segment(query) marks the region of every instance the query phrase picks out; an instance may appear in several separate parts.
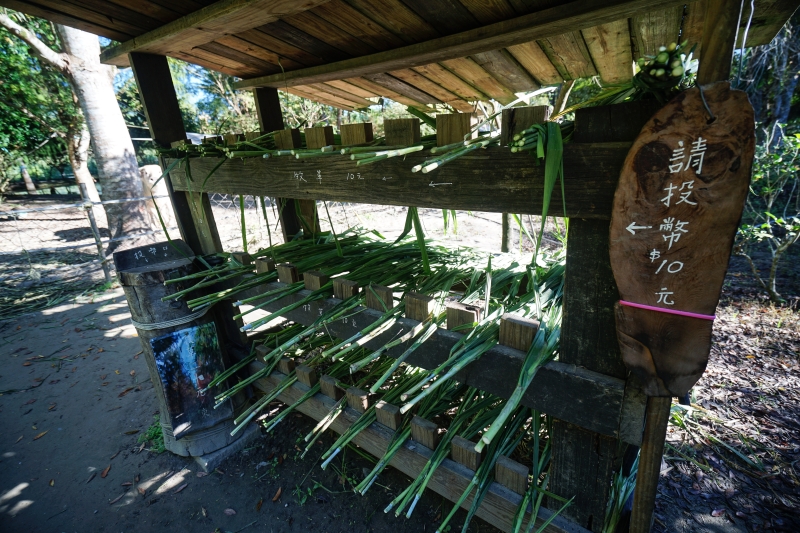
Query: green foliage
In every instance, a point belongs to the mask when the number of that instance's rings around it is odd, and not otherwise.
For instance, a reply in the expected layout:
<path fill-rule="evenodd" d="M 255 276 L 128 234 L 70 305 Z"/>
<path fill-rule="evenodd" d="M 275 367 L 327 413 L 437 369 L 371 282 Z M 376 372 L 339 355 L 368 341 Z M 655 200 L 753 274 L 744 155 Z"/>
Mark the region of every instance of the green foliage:
<path fill-rule="evenodd" d="M 773 148 L 768 135 L 765 141 L 757 146 L 754 160 L 752 181 L 743 216 L 743 222 L 737 235 L 734 253 L 745 258 L 748 262 L 757 281 L 773 302 L 779 303 L 783 300 L 776 287 L 778 264 L 783 254 L 800 239 L 800 193 L 798 179 L 800 171 L 800 133 L 784 138 Z M 760 273 L 752 257 L 752 252 L 755 244 L 767 244 L 771 257 L 769 273 L 765 276 Z"/>
<path fill-rule="evenodd" d="M 139 436 L 138 441 L 140 443 L 150 443 L 150 449 L 155 452 L 160 454 L 166 450 L 164 442 L 163 430 L 160 424 L 160 419 L 159 415 L 154 415 L 154 419 L 152 424 L 144 433 Z"/>
<path fill-rule="evenodd" d="M 22 163 L 26 164 L 30 173 L 35 177 L 49 174 L 50 167 L 56 167 L 60 173 L 69 165 L 66 146 L 66 137 L 80 129 L 83 119 L 69 81 L 66 77 L 33 54 L 25 43 L 0 27 L 0 174 L 7 180 L 18 175 L 17 166 Z M 43 43 L 57 51 L 61 50 L 60 42 L 52 24 L 44 20 L 26 16 L 20 13 L 8 12 L 10 17 L 33 32 Z"/>

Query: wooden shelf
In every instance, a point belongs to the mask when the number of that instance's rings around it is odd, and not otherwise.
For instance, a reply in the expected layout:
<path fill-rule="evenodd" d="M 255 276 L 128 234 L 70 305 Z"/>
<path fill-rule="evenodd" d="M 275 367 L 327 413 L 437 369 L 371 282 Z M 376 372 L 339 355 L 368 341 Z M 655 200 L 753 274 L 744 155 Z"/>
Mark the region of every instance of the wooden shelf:
<path fill-rule="evenodd" d="M 594 432 L 620 439 L 625 442 L 638 445 L 641 439 L 646 399 L 635 386 L 626 386 L 626 381 L 553 360 L 540 370 L 523 398 L 522 404 Z M 524 357 L 521 351 L 498 345 L 455 376 L 458 380 L 501 397 L 508 398 L 515 388 Z M 427 369 L 434 368 L 446 360 L 452 347 L 461 338 L 462 334 L 441 329 L 407 359 L 408 364 Z M 341 320 L 330 323 L 326 329 L 333 335 L 342 339 L 350 337 L 378 319 L 383 313 L 363 307 L 355 309 L 346 322 Z M 310 325 L 323 313 L 338 304 L 341 300 L 331 298 L 316 301 L 284 314 L 285 318 L 304 325 Z M 402 317 L 388 330 L 371 341 L 364 344 L 365 348 L 377 349 L 416 326 L 419 322 Z M 301 300 L 311 292 L 304 290 L 268 304 L 262 309 L 273 312 Z M 239 298 L 255 296 L 285 285 L 277 282 L 259 286 L 239 294 Z M 399 357 L 411 343 L 404 343 L 386 352 L 389 356 Z"/>
<path fill-rule="evenodd" d="M 231 159 L 216 170 L 203 189 L 201 185 L 218 162 L 219 158 L 192 158 L 189 163 L 193 180 L 189 185 L 184 165 L 179 164 L 169 173 L 175 190 L 198 192 L 212 192 L 348 202 L 529 214 L 541 214 L 545 166 L 528 154 L 512 154 L 508 148 L 494 147 L 473 152 L 427 174 L 411 172 L 411 168 L 432 156 L 419 152 L 360 167 L 347 156 L 333 155 L 298 160 L 292 157 Z M 630 146 L 628 142 L 609 143 L 570 143 L 564 146 L 564 183 L 567 217 L 610 219 L 614 194 L 620 171 Z M 550 215 L 563 216 L 561 186 L 556 183 L 551 202 Z"/>
<path fill-rule="evenodd" d="M 491 486 L 476 515 L 492 525 L 504 531 L 509 531 L 516 511 L 521 501 L 521 496 L 495 482 Z M 428 488 L 452 501 L 456 501 L 466 488 L 473 475 L 472 470 L 446 458 L 431 478 Z M 416 479 L 432 454 L 430 449 L 409 440 L 393 457 L 389 465 Z M 383 457 L 394 433 L 387 427 L 375 422 L 357 435 L 352 442 L 375 457 Z M 298 405 L 297 410 L 316 420 L 322 419 L 333 409 L 335 401 L 319 393 Z M 586 529 L 557 516 L 546 529 L 546 533 L 589 533 Z M 357 420 L 360 414 L 349 407 L 332 422 L 331 429 L 341 434 Z M 301 383 L 296 383 L 279 394 L 278 399 L 289 405 L 299 400 L 310 389 Z M 255 386 L 266 393 L 271 391 L 285 378 L 284 374 L 273 372 L 270 376 L 256 381 Z M 537 520 L 539 524 L 553 514 L 547 509 L 541 509 Z M 256 372 L 264 368 L 262 363 L 251 363 L 251 371 Z M 473 499 L 470 495 L 461 506 L 468 509 Z"/>

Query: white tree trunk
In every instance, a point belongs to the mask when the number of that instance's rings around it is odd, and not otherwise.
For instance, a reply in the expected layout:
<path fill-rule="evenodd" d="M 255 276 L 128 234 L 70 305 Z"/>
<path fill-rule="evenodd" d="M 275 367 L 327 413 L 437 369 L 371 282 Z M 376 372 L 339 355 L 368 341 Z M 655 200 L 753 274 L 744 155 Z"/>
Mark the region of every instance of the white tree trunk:
<path fill-rule="evenodd" d="M 57 24 L 64 50 L 69 57 L 69 71 L 91 136 L 91 140 L 105 199 L 120 199 L 142 197 L 143 191 L 133 145 L 117 102 L 113 87 L 114 68 L 101 64 L 99 60 L 100 49 L 98 39 L 95 35 Z M 110 234 L 114 238 L 150 230 L 146 204 L 142 202 L 128 202 L 106 206 Z M 126 247 L 140 244 L 135 240 L 125 241 Z M 112 244 L 108 251 L 115 249 Z"/>

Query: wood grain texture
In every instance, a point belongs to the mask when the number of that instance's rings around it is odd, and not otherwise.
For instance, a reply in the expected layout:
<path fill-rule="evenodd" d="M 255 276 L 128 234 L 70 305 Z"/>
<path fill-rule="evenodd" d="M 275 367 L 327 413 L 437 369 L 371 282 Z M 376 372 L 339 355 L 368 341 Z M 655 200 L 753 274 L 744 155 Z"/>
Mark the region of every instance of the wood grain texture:
<path fill-rule="evenodd" d="M 499 344 L 527 353 L 539 328 L 540 324 L 537 320 L 516 315 L 510 314 L 506 314 L 501 317 L 499 339 Z"/>
<path fill-rule="evenodd" d="M 299 364 L 295 369 L 296 374 L 298 381 L 299 381 L 308 387 L 312 387 L 319 382 L 316 372 L 313 368 L 308 366 L 304 364 Z"/>
<path fill-rule="evenodd" d="M 348 406 L 358 412 L 363 414 L 369 407 L 369 396 L 367 392 L 357 387 L 350 387 L 344 392 L 347 399 Z"/>
<path fill-rule="evenodd" d="M 87 20 L 87 17 L 69 14 L 60 9 L 41 5 L 33 4 L 27 1 L 15 0 L 3 0 L 3 6 L 30 15 L 38 17 L 108 38 L 119 41 L 124 41 L 132 37 L 132 34 L 120 28 L 114 26 L 113 21 L 107 19 L 101 22 L 94 22 Z"/>
<path fill-rule="evenodd" d="M 633 75 L 632 63 L 633 59 L 630 46 L 631 41 L 628 20 L 622 20 L 585 29 L 581 32 L 592 60 L 601 79 L 606 84 L 617 84 L 630 80 Z"/>
<path fill-rule="evenodd" d="M 697 87 L 683 92 L 657 113 L 643 129 L 626 160 L 616 194 L 611 225 L 610 257 L 621 300 L 662 308 L 713 315 L 717 306 L 735 235 L 748 190 L 755 143 L 753 111 L 744 92 L 732 90 L 726 81 L 704 86 L 705 99 L 717 119 L 710 124 Z M 648 396 L 681 396 L 691 388 L 704 371 L 711 343 L 712 321 L 623 306 L 617 306 L 617 329 L 624 362 L 645 384 Z M 686 168 L 690 161 L 699 138 L 707 143 L 701 164 Z"/>
<path fill-rule="evenodd" d="M 275 263 L 274 259 L 268 258 L 260 258 L 255 260 L 256 272 L 259 274 L 271 272 L 276 270 Z"/>
<path fill-rule="evenodd" d="M 513 92 L 497 80 L 470 57 L 443 60 L 439 63 L 461 79 L 467 81 L 482 93 L 504 104 L 508 104 L 516 98 Z"/>
<path fill-rule="evenodd" d="M 683 6 L 675 6 L 669 8 L 638 14 L 631 17 L 631 35 L 634 45 L 635 59 L 648 55 L 652 56 L 657 55 L 660 46 L 667 46 L 673 42 L 678 42 L 683 10 Z"/>
<path fill-rule="evenodd" d="M 476 53 L 471 56 L 481 67 L 492 75 L 497 80 L 513 92 L 528 92 L 538 89 L 540 86 L 537 82 L 516 60 L 512 55 L 504 50 L 496 50 L 486 52 Z"/>
<path fill-rule="evenodd" d="M 359 293 L 360 289 L 357 283 L 352 281 L 341 278 L 335 278 L 333 281 L 334 297 L 339 299 L 344 300 Z"/>
<path fill-rule="evenodd" d="M 629 533 L 649 533 L 652 525 L 657 489 L 659 482 L 665 439 L 672 401 L 669 397 L 654 397 L 648 399 L 647 412 L 647 418 L 640 455 L 634 499 L 630 522 Z"/>
<path fill-rule="evenodd" d="M 236 33 L 263 25 L 296 12 L 304 11 L 324 2 L 326 0 L 262 0 L 258 1 L 236 0 L 222 0 L 157 28 L 137 36 L 123 43 L 108 49 L 101 53 L 101 62 L 122 65 L 120 63 L 131 51 L 144 51 L 152 53 L 168 53 L 174 49 L 188 50 L 212 41 L 219 36 Z"/>
<path fill-rule="evenodd" d="M 429 296 L 414 292 L 409 292 L 404 295 L 406 317 L 410 319 L 422 322 L 429 318 L 435 309 L 436 300 Z"/>
<path fill-rule="evenodd" d="M 544 52 L 564 80 L 573 80 L 598 75 L 581 32 L 577 31 L 549 37 L 538 41 Z"/>
<path fill-rule="evenodd" d="M 525 493 L 527 489 L 529 468 L 505 456 L 500 455 L 495 464 L 495 481 L 520 495 Z"/>
<path fill-rule="evenodd" d="M 254 158 L 227 160 L 208 180 L 204 191 L 223 193 L 367 203 L 386 205 L 413 205 L 423 207 L 532 214 L 540 214 L 544 180 L 544 166 L 535 165 L 528 154 L 510 154 L 507 148 L 489 148 L 466 155 L 428 174 L 412 173 L 411 168 L 430 157 L 420 153 L 409 154 L 403 158 L 393 158 L 360 168 L 346 156 L 335 155 L 303 160 L 282 157 L 270 159 Z M 567 216 L 594 219 L 609 219 L 616 184 L 630 143 L 571 143 L 564 146 L 564 181 Z M 197 158 L 190 161 L 193 175 L 208 175 L 219 161 L 213 158 Z M 176 190 L 188 190 L 185 168 L 177 167 L 170 173 Z M 317 180 L 298 181 L 294 176 L 295 171 L 315 176 L 318 169 L 322 171 L 322 183 Z M 561 188 L 556 186 L 552 198 L 553 205 L 562 205 Z M 429 187 L 431 181 L 454 183 L 445 190 L 441 187 Z M 364 180 L 346 180 L 347 173 L 360 173 Z M 393 176 L 392 180 L 382 181 L 383 176 Z M 197 190 L 199 184 L 192 184 L 193 190 Z"/>
<path fill-rule="evenodd" d="M 345 81 L 365 90 L 372 92 L 377 95 L 385 96 L 405 105 L 420 108 L 424 108 L 425 104 L 422 103 L 373 82 L 365 78 L 358 77 L 354 78 L 345 78 Z"/>
<path fill-rule="evenodd" d="M 344 124 L 340 126 L 341 144 L 345 146 L 362 144 L 373 141 L 373 132 L 372 123 L 356 123 L 354 124 Z"/>
<path fill-rule="evenodd" d="M 563 79 L 557 69 L 550 60 L 537 42 L 533 41 L 507 47 L 508 52 L 537 80 L 540 85 L 552 85 L 562 83 Z"/>
<path fill-rule="evenodd" d="M 442 102 L 437 98 L 400 79 L 388 74 L 381 73 L 375 74 L 365 74 L 363 78 L 385 88 L 392 90 L 398 94 L 403 95 L 416 101 L 425 104 L 441 104 Z"/>
<path fill-rule="evenodd" d="M 304 286 L 308 290 L 312 290 L 312 291 L 321 289 L 322 287 L 330 281 L 330 277 L 322 272 L 316 271 L 307 271 L 303 273 Z"/>
<path fill-rule="evenodd" d="M 434 63 L 432 64 L 419 66 L 412 69 L 422 75 L 434 82 L 446 88 L 461 98 L 468 101 L 484 99 L 487 97 L 484 94 L 470 83 L 439 64 Z"/>
<path fill-rule="evenodd" d="M 291 72 L 279 75 L 259 77 L 238 82 L 235 87 L 300 85 L 306 83 L 316 83 L 345 77 L 360 76 L 440 62 L 490 50 L 495 50 L 539 39 L 545 39 L 630 17 L 636 13 L 675 6 L 683 3 L 673 0 L 588 0 L 551 7 L 512 19 L 439 38 L 429 34 L 416 38 L 416 43 L 404 47 Z M 397 20 L 381 20 L 381 24 L 395 26 Z M 362 8 L 365 0 L 350 1 Z M 383 9 L 392 9 L 388 4 L 380 3 Z M 421 27 L 415 23 L 415 29 Z"/>
<path fill-rule="evenodd" d="M 472 112 L 472 105 L 462 99 L 453 93 L 412 69 L 403 69 L 387 73 L 428 94 L 459 111 Z"/>
<path fill-rule="evenodd" d="M 291 129 L 279 129 L 273 138 L 275 142 L 277 149 L 282 150 L 287 150 L 298 149 L 302 147 L 302 138 L 299 129 L 293 128 Z"/>
<path fill-rule="evenodd" d="M 412 146 L 420 143 L 420 120 L 416 118 L 387 119 L 383 122 L 385 140 L 386 146 Z"/>
<path fill-rule="evenodd" d="M 451 441 L 451 455 L 453 460 L 472 471 L 476 471 L 481 464 L 485 449 L 480 452 L 475 451 L 476 443 L 459 436 L 454 436 Z"/>
<path fill-rule="evenodd" d="M 310 149 L 321 148 L 325 146 L 329 146 L 334 144 L 334 135 L 332 126 L 322 126 L 324 127 L 305 128 L 304 132 L 305 134 L 306 147 Z"/>
<path fill-rule="evenodd" d="M 433 450 L 438 446 L 439 440 L 439 427 L 434 422 L 415 415 L 411 421 L 411 431 L 412 439 L 431 450 Z"/>
<path fill-rule="evenodd" d="M 640 443 L 643 419 L 621 421 L 625 384 L 623 380 L 603 375 L 568 363 L 550 362 L 541 368 L 523 397 L 522 404 L 606 435 L 617 436 L 621 425 L 628 428 L 633 444 Z M 513 391 L 524 359 L 524 352 L 497 345 L 456 377 L 461 381 L 501 397 L 509 397 Z M 414 351 L 407 359 L 407 364 L 428 369 L 435 368 L 447 359 L 453 345 L 461 338 L 463 334 L 440 329 L 426 343 L 425 348 Z M 384 312 L 357 307 L 346 325 L 338 320 L 326 326 L 331 335 L 345 340 L 380 318 Z M 308 310 L 298 309 L 285 313 L 284 318 L 309 326 L 318 318 L 320 309 L 326 313 L 342 300 L 332 298 L 309 303 Z M 414 328 L 419 322 L 401 317 L 395 325 L 365 344 L 366 349 L 378 349 Z M 275 312 L 311 293 L 304 290 L 264 306 L 265 311 Z M 274 282 L 243 292 L 241 298 L 258 295 L 281 286 Z M 407 341 L 389 350 L 386 355 L 397 358 L 411 345 Z M 633 427 L 639 423 L 638 433 Z M 253 304 L 261 303 L 257 299 Z"/>
<path fill-rule="evenodd" d="M 297 270 L 296 266 L 290 263 L 281 263 L 276 266 L 279 280 L 283 283 L 290 284 L 298 282 L 301 279 Z"/>
<path fill-rule="evenodd" d="M 502 146 L 507 146 L 513 139 L 514 135 L 521 132 L 534 124 L 541 124 L 548 120 L 552 111 L 552 107 L 548 105 L 538 106 L 515 107 L 502 110 L 501 120 L 501 137 L 500 142 Z"/>
<path fill-rule="evenodd" d="M 437 146 L 443 146 L 463 141 L 467 138 L 473 138 L 475 133 L 470 134 L 471 129 L 477 124 L 477 119 L 476 115 L 469 113 L 457 113 L 453 114 L 436 114 L 436 124 Z"/>
<path fill-rule="evenodd" d="M 320 379 L 320 389 L 322 394 L 336 401 L 340 400 L 345 394 L 336 384 L 336 379 L 332 377 L 327 375 L 323 375 Z"/>
<path fill-rule="evenodd" d="M 366 297 L 365 302 L 366 307 L 383 313 L 394 307 L 394 302 L 393 291 L 391 288 L 372 283 L 365 290 Z"/>
<path fill-rule="evenodd" d="M 278 362 L 277 368 L 279 372 L 288 375 L 295 370 L 295 362 L 293 358 L 282 357 Z"/>
<path fill-rule="evenodd" d="M 381 400 L 377 402 L 375 411 L 377 422 L 385 426 L 394 431 L 400 427 L 402 420 L 402 415 L 400 412 L 400 407 Z"/>
<path fill-rule="evenodd" d="M 451 302 L 446 302 L 446 313 L 447 329 L 450 330 L 470 324 L 470 328 L 461 328 L 463 329 L 471 329 L 473 323 L 480 322 L 482 315 L 482 307 L 478 304 L 464 304 L 460 302 Z"/>
<path fill-rule="evenodd" d="M 733 54 L 733 50 L 738 32 L 737 22 L 741 14 L 743 2 L 720 0 L 706 0 L 706 8 L 703 29 L 702 45 L 704 60 L 698 68 L 697 83 L 701 85 L 729 79 Z"/>
<path fill-rule="evenodd" d="M 492 483 L 476 515 L 495 527 L 508 531 L 521 501 L 520 496 L 496 483 Z M 432 476 L 428 488 L 452 501 L 456 501 L 466 489 L 474 473 L 450 459 L 445 459 Z M 408 442 L 401 447 L 393 457 L 389 464 L 412 478 L 417 477 L 430 458 L 432 452 L 423 447 L 415 446 L 413 442 Z M 353 443 L 376 457 L 383 457 L 395 432 L 377 423 L 373 423 L 354 438 Z M 328 415 L 335 405 L 334 401 L 318 393 L 297 407 L 298 411 L 318 420 Z M 588 533 L 584 529 L 557 516 L 543 531 L 543 533 Z M 331 423 L 331 429 L 341 435 L 358 419 L 359 413 L 346 409 Z M 293 404 L 310 389 L 297 382 L 281 393 L 277 398 L 287 404 Z M 277 372 L 258 381 L 254 385 L 265 393 L 272 391 L 285 376 Z M 552 512 L 543 508 L 537 518 L 537 525 L 552 516 Z M 262 363 L 254 363 L 249 367 L 256 372 L 264 367 Z M 462 505 L 466 510 L 470 507 L 472 500 L 470 495 Z M 527 518 L 522 525 L 526 528 Z"/>

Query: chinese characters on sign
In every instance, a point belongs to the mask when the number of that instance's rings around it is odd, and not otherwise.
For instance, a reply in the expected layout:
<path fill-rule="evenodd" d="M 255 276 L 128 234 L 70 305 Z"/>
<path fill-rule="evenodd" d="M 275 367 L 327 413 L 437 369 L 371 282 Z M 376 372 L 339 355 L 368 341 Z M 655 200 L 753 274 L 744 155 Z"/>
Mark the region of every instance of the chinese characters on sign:
<path fill-rule="evenodd" d="M 691 150 L 687 153 L 684 141 L 678 141 L 678 148 L 673 150 L 669 163 L 670 178 L 667 184 L 663 189 L 664 196 L 659 201 L 667 208 L 677 207 L 681 204 L 696 207 L 697 203 L 693 196 L 696 176 L 702 172 L 704 157 L 707 147 L 706 140 L 701 136 L 691 143 Z M 672 249 L 683 237 L 689 233 L 689 222 L 668 215 L 663 219 L 658 228 L 661 238 L 658 247 L 654 247 L 648 254 L 649 261 L 654 266 L 658 265 L 654 273 L 659 274 L 663 272 L 673 274 L 680 272 L 684 265 L 681 261 L 671 261 L 661 258 L 662 254 Z M 654 293 L 657 298 L 657 304 L 672 306 L 676 303 L 673 298 L 674 292 L 667 285 Z M 627 229 L 633 234 L 635 229 L 650 229 L 650 226 L 636 226 L 634 221 Z"/>
<path fill-rule="evenodd" d="M 155 246 L 151 246 L 145 250 L 139 250 L 134 253 L 134 260 L 142 260 L 146 263 L 150 263 L 148 258 L 151 254 L 154 258 L 158 254 L 158 250 Z M 163 256 L 167 257 L 168 254 L 165 252 L 168 250 L 168 246 L 164 245 L 162 246 Z"/>

